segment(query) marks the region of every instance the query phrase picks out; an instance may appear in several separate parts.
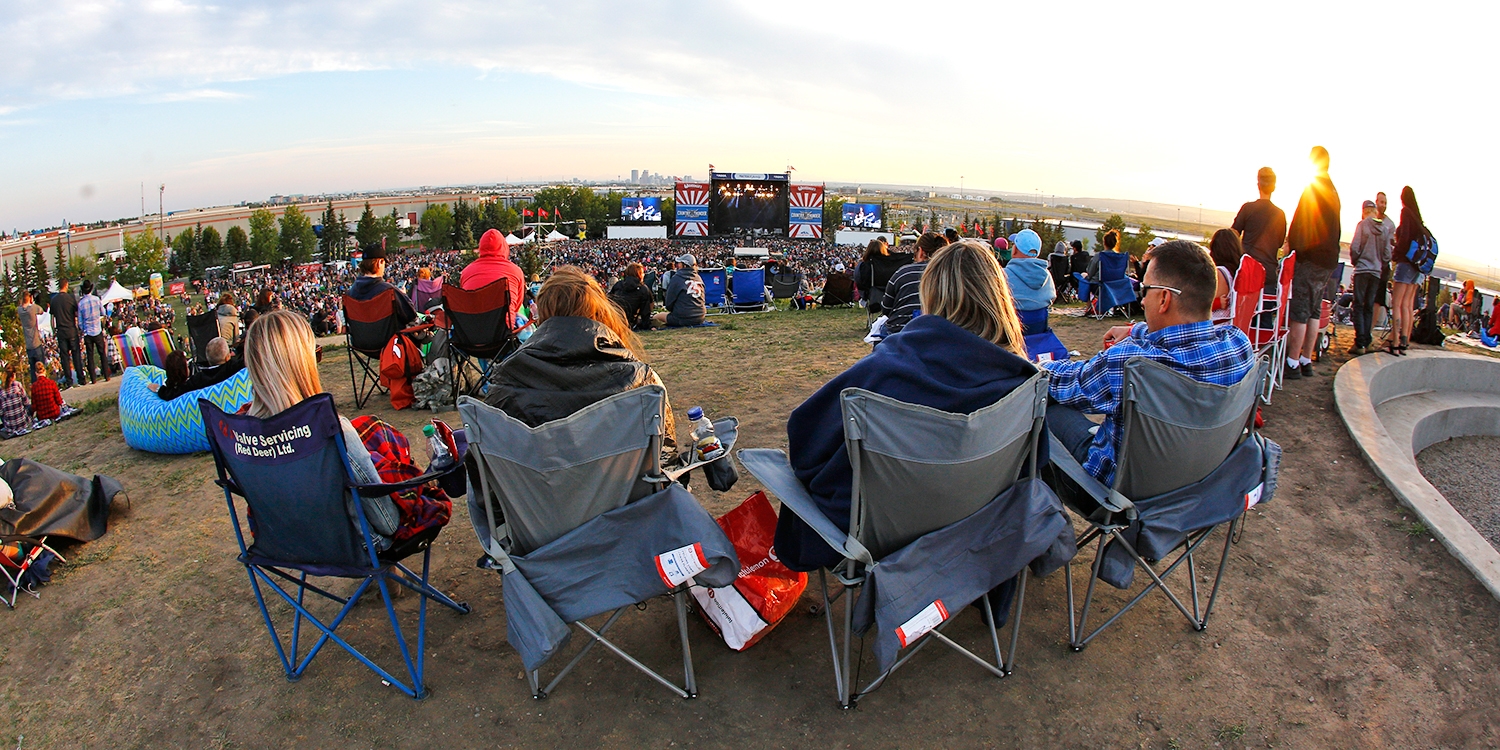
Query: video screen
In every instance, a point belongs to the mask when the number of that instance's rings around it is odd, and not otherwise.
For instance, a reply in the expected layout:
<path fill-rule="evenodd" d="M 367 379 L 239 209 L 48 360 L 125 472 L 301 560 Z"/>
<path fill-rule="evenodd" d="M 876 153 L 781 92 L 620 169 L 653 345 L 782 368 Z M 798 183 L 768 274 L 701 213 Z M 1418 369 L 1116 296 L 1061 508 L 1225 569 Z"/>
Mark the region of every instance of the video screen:
<path fill-rule="evenodd" d="M 877 204 L 855 203 L 845 203 L 842 208 L 842 222 L 845 227 L 863 229 L 880 229 L 882 225 L 881 206 Z"/>
<path fill-rule="evenodd" d="M 768 180 L 716 180 L 710 193 L 710 228 L 714 234 L 739 230 L 766 230 L 785 233 L 788 225 L 789 211 L 788 183 Z"/>
<path fill-rule="evenodd" d="M 662 221 L 661 199 L 657 197 L 627 197 L 622 199 L 620 216 L 621 220 L 635 222 L 658 222 Z"/>

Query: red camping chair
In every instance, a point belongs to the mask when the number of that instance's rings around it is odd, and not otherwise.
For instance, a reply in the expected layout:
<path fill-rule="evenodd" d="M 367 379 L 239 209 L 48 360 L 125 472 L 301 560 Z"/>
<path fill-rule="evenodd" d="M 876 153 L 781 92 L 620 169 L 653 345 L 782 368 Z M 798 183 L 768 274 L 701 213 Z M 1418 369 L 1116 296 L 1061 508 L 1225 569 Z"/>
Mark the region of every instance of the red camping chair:
<path fill-rule="evenodd" d="M 346 343 L 349 354 L 349 364 L 356 408 L 361 408 L 373 394 L 386 391 L 380 380 L 380 359 L 384 347 L 401 328 L 396 312 L 396 289 L 387 289 L 369 300 L 359 301 L 345 294 L 343 301 L 346 324 Z"/>
<path fill-rule="evenodd" d="M 1288 306 L 1296 260 L 1295 250 L 1281 260 L 1278 277 L 1279 285 L 1275 294 L 1263 294 L 1260 313 L 1252 320 L 1250 342 L 1259 349 L 1257 356 L 1269 355 L 1274 363 L 1284 364 L 1286 357 L 1286 337 L 1288 330 Z M 1284 366 L 1272 367 L 1272 377 L 1268 379 L 1262 401 L 1269 405 L 1274 390 L 1281 390 L 1283 383 Z"/>
<path fill-rule="evenodd" d="M 453 397 L 455 404 L 459 395 L 477 395 L 483 387 L 492 365 L 514 350 L 517 341 L 509 315 L 511 294 L 507 279 L 502 278 L 471 291 L 447 283 L 443 284 L 443 309 L 446 317 L 448 350 L 453 371 Z"/>
<path fill-rule="evenodd" d="M 1251 326 L 1253 320 L 1261 311 L 1265 272 L 1264 266 L 1249 255 L 1243 255 L 1232 284 L 1231 309 L 1231 323 L 1253 341 Z"/>

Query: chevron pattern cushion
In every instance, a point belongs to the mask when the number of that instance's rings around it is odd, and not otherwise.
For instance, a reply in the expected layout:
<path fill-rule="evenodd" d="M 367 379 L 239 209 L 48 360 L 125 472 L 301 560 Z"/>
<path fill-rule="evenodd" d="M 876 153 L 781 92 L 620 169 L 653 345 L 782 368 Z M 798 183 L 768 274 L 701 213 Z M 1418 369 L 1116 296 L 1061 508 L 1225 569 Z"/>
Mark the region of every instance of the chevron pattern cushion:
<path fill-rule="evenodd" d="M 242 370 L 227 380 L 205 389 L 184 394 L 171 401 L 162 401 L 147 385 L 165 383 L 165 371 L 153 366 L 145 365 L 126 368 L 118 395 L 118 409 L 122 432 L 128 446 L 140 450 L 162 454 L 184 454 L 209 451 L 198 400 L 206 398 L 225 411 L 232 413 L 251 400 L 251 388 L 247 370 Z"/>

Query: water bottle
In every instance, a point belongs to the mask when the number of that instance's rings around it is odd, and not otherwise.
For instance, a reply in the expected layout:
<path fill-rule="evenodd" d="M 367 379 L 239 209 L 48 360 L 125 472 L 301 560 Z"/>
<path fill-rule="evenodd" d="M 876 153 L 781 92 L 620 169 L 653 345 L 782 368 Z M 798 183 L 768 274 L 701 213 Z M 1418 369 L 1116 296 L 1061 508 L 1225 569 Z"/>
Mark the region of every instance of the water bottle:
<path fill-rule="evenodd" d="M 423 433 L 428 443 L 431 462 L 429 472 L 440 471 L 449 467 L 454 463 L 453 457 L 445 442 L 437 433 L 435 425 L 429 424 L 423 426 Z"/>
<path fill-rule="evenodd" d="M 693 426 L 691 434 L 698 460 L 707 461 L 717 458 L 723 454 L 724 448 L 715 434 L 712 422 L 705 416 L 702 407 L 695 406 L 688 410 L 687 415 Z"/>

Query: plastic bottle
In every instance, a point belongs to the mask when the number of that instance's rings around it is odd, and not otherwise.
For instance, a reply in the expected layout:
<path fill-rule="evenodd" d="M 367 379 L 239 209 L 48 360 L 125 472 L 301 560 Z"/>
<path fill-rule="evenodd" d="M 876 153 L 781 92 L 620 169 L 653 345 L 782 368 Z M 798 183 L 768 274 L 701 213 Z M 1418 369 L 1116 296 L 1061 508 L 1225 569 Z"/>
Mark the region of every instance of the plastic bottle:
<path fill-rule="evenodd" d="M 703 461 L 713 460 L 723 454 L 724 449 L 720 441 L 715 434 L 713 424 L 706 416 L 701 407 L 695 406 L 688 410 L 687 415 L 693 426 L 691 434 L 698 460 Z"/>
<path fill-rule="evenodd" d="M 431 464 L 428 471 L 439 471 L 452 465 L 454 461 L 452 455 L 443 439 L 437 434 L 435 425 L 429 424 L 423 426 L 423 433 L 428 442 Z"/>

